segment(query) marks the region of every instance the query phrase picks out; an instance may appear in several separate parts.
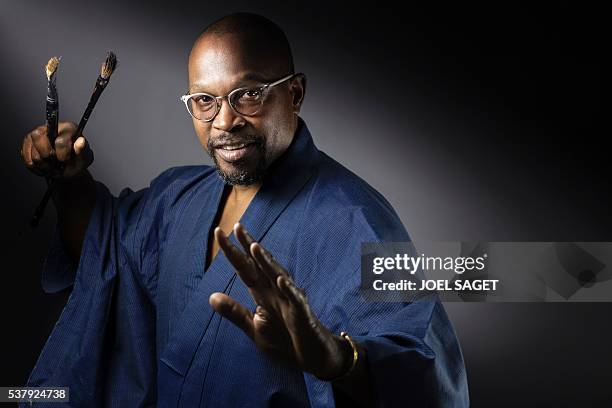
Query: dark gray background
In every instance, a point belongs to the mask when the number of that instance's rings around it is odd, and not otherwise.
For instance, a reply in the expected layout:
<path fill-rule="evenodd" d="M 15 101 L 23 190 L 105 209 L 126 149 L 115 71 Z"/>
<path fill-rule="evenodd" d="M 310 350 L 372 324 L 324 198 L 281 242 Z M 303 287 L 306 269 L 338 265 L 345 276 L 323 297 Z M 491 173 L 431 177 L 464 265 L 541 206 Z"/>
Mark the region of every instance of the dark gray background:
<path fill-rule="evenodd" d="M 91 172 L 117 193 L 124 187 L 141 188 L 168 166 L 208 162 L 178 97 L 187 89 L 186 62 L 192 42 L 207 23 L 232 11 L 253 11 L 266 15 L 284 28 L 293 47 L 297 69 L 307 74 L 309 81 L 303 115 L 319 147 L 365 179 L 390 199 L 414 239 L 484 241 L 612 241 L 609 185 L 610 163 L 604 140 L 611 133 L 603 123 L 601 83 L 602 79 L 603 27 L 594 17 L 602 12 L 573 10 L 567 6 L 518 8 L 503 6 L 440 10 L 424 19 L 422 10 L 401 10 L 377 3 L 375 9 L 352 5 L 274 3 L 258 2 L 188 2 L 167 6 L 156 2 L 8 1 L 0 3 L 0 109 L 2 121 L 3 231 L 1 385 L 22 385 L 65 302 L 66 295 L 44 295 L 39 285 L 39 271 L 55 219 L 52 209 L 38 230 L 30 231 L 26 223 L 44 190 L 44 182 L 26 171 L 17 156 L 23 134 L 44 121 L 45 78 L 43 68 L 49 56 L 62 55 L 58 78 L 61 119 L 79 121 L 106 50 L 114 49 L 121 63 L 101 99 L 85 132 L 97 156 Z M 609 364 L 612 360 L 610 320 L 611 304 L 452 304 L 445 305 L 459 334 L 466 360 L 473 406 L 597 406 L 611 403 Z M 441 12 L 453 18 L 442 21 Z"/>

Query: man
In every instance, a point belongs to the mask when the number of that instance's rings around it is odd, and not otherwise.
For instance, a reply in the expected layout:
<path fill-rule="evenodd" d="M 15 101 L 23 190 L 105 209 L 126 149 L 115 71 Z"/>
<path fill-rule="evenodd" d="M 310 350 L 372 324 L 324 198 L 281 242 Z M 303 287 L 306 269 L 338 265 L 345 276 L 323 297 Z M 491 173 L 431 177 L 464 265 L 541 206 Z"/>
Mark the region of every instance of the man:
<path fill-rule="evenodd" d="M 70 386 L 71 405 L 156 406 L 332 406 L 336 405 L 421 406 L 467 406 L 468 397 L 464 366 L 458 342 L 441 304 L 433 300 L 410 303 L 365 302 L 359 295 L 360 243 L 410 240 L 393 209 L 379 193 L 315 147 L 305 122 L 298 116 L 305 94 L 306 80 L 303 74 L 295 74 L 290 48 L 282 30 L 261 16 L 242 13 L 225 17 L 210 25 L 194 43 L 189 59 L 189 93 L 182 98 L 192 118 L 198 138 L 216 165 L 174 167 L 160 174 L 149 187 L 136 192 L 126 189 L 116 198 L 86 170 L 94 156 L 84 136 L 71 143 L 72 124 L 63 123 L 53 148 L 42 126 L 25 137 L 21 153 L 30 169 L 40 175 L 53 174 L 56 161 L 66 162 L 66 170 L 53 197 L 58 214 L 58 225 L 43 273 L 43 285 L 48 292 L 72 287 L 71 296 L 28 381 L 29 386 Z"/>

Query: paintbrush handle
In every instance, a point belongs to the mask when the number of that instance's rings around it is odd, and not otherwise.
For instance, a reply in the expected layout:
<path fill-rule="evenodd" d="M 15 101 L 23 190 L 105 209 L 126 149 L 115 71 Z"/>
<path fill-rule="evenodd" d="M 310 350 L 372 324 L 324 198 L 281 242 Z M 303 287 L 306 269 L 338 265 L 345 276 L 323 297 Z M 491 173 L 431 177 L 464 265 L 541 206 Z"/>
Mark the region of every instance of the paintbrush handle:
<path fill-rule="evenodd" d="M 44 195 L 36 209 L 33 216 L 30 220 L 31 227 L 37 227 L 44 214 L 46 208 L 55 188 L 57 181 L 55 180 L 47 179 L 47 188 Z"/>
<path fill-rule="evenodd" d="M 100 76 L 97 81 L 90 99 L 88 104 L 82 116 L 77 128 L 74 133 L 72 139 L 73 143 L 79 137 L 84 129 L 95 106 L 100 96 L 108 83 L 108 80 L 104 80 Z"/>
<path fill-rule="evenodd" d="M 48 83 L 48 89 L 46 101 L 46 112 L 47 134 L 52 147 L 53 145 L 58 133 L 58 127 L 59 105 L 57 90 L 54 79 Z"/>
<path fill-rule="evenodd" d="M 81 135 L 97 102 L 100 96 L 108 83 L 108 79 L 104 79 L 99 76 L 87 106 L 75 131 L 72 136 L 72 143 L 74 143 Z M 62 176 L 66 165 L 64 161 L 59 164 L 59 171 Z"/>

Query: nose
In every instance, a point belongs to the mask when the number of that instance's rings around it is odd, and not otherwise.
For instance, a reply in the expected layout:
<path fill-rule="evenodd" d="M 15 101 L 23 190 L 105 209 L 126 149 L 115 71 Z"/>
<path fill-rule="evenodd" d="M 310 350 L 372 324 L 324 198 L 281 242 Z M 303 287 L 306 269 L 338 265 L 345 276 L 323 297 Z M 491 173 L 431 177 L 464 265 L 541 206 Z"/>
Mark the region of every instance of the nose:
<path fill-rule="evenodd" d="M 235 112 L 228 102 L 227 98 L 223 98 L 221 101 L 221 106 L 219 111 L 213 120 L 213 127 L 218 130 L 226 132 L 230 132 L 235 129 L 244 126 L 245 122 L 243 117 Z"/>

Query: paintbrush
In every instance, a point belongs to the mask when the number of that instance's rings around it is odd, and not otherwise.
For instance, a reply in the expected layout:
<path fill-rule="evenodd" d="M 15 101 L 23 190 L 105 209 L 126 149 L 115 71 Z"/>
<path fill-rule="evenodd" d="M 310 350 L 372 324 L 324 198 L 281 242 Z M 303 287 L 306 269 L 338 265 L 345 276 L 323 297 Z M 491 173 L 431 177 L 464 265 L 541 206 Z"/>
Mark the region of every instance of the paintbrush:
<path fill-rule="evenodd" d="M 101 67 L 100 74 L 96 81 L 92 95 L 77 128 L 72 136 L 71 142 L 74 143 L 80 136 L 87 123 L 92 112 L 100 96 L 108 84 L 110 78 L 117 66 L 118 62 L 115 54 L 111 51 L 109 51 L 105 60 Z M 53 179 L 47 178 L 47 182 L 48 186 L 44 196 L 35 211 L 34 215 L 30 221 L 31 227 L 36 227 L 43 215 L 46 207 L 57 184 L 57 179 Z M 63 177 L 65 166 L 65 162 L 61 162 L 59 166 L 60 177 Z"/>
<path fill-rule="evenodd" d="M 54 142 L 57 136 L 58 130 L 58 112 L 59 108 L 58 95 L 55 81 L 57 69 L 58 68 L 61 57 L 51 57 L 45 67 L 47 79 L 46 117 L 47 127 L 47 134 L 51 144 L 51 146 L 54 146 Z"/>
<path fill-rule="evenodd" d="M 105 60 L 101 67 L 99 75 L 97 79 L 91 96 L 88 104 L 75 131 L 72 136 L 71 141 L 73 143 L 80 137 L 100 96 L 108 84 L 111 76 L 117 67 L 118 61 L 115 54 L 111 51 L 109 51 Z M 59 168 L 60 174 L 63 174 L 65 167 L 65 162 L 61 162 Z"/>
<path fill-rule="evenodd" d="M 47 136 L 53 149 L 54 143 L 58 133 L 58 122 L 59 106 L 58 95 L 55 78 L 61 57 L 51 57 L 48 61 L 45 67 L 45 71 L 47 79 L 46 115 L 47 132 Z M 41 201 L 37 207 L 30 223 L 33 227 L 37 226 L 44 212 L 46 206 L 51 196 L 52 190 L 53 182 L 50 176 L 46 176 L 45 180 L 47 184 L 47 189 Z"/>
<path fill-rule="evenodd" d="M 80 136 L 87 123 L 92 112 L 100 96 L 108 84 L 109 81 L 112 74 L 117 67 L 118 62 L 115 54 L 111 51 L 109 51 L 105 60 L 101 67 L 100 74 L 97 79 L 90 100 L 75 132 L 72 138 L 73 143 Z"/>

